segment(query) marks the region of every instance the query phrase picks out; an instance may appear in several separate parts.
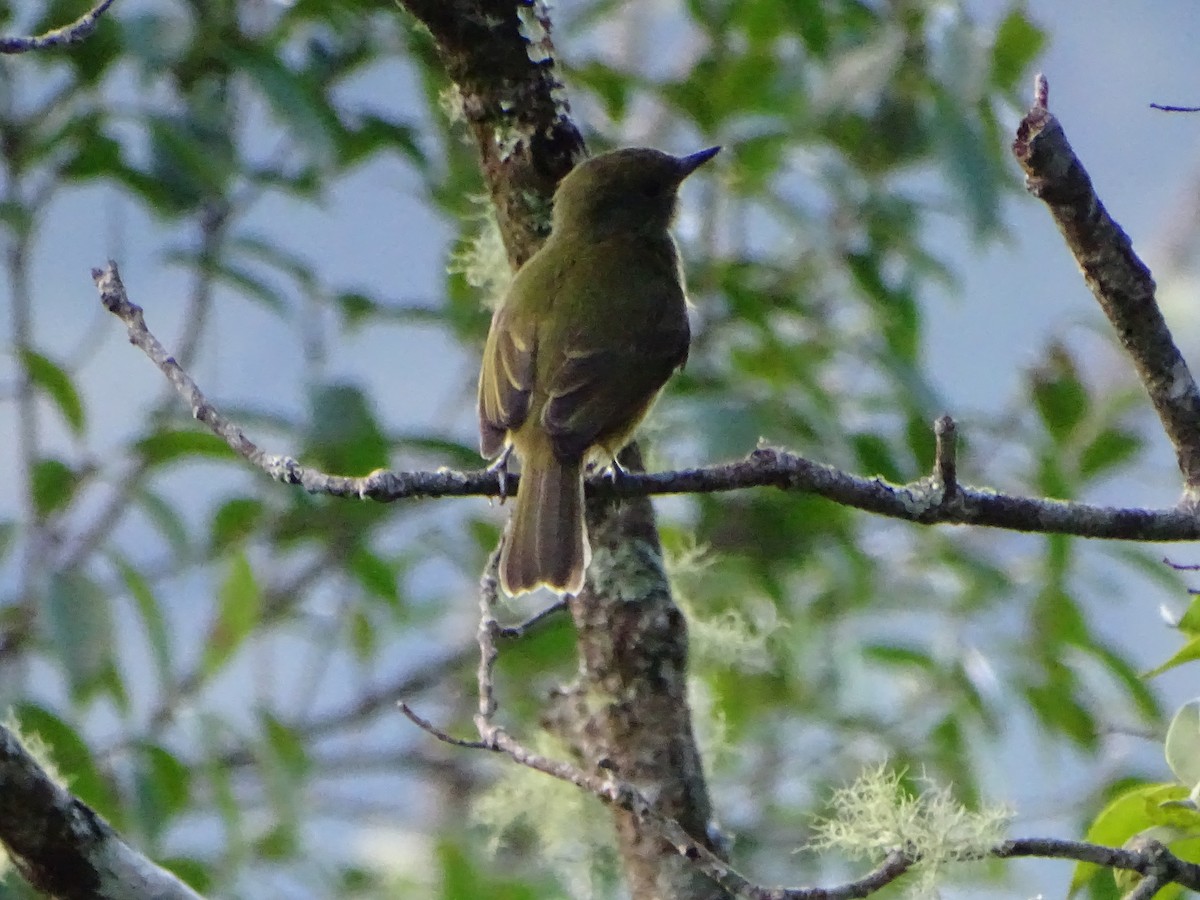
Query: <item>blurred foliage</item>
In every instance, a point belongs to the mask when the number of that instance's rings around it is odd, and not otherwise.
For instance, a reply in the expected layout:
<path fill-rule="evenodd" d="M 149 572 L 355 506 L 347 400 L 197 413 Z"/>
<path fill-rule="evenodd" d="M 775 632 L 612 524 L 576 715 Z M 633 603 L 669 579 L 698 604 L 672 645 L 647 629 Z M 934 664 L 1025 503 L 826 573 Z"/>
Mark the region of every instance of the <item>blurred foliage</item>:
<path fill-rule="evenodd" d="M 127 408 L 126 438 L 100 435 L 84 387 L 113 380 L 53 341 L 29 267 L 60 238 L 40 225 L 55 198 L 104 186 L 173 236 L 160 252 L 187 303 L 177 357 L 189 366 L 228 292 L 272 315 L 281 341 L 320 328 L 326 344 L 382 327 L 435 327 L 474 355 L 488 323 L 482 293 L 453 268 L 434 302 L 397 304 L 397 284 L 337 283 L 314 261 L 248 220 L 255 207 L 320 208 L 341 185 L 372 165 L 398 165 L 413 176 L 430 218 L 454 230 L 446 261 L 475 238 L 481 181 L 472 149 L 442 110 L 445 85 L 425 33 L 394 8 L 348 0 L 119 2 L 90 40 L 68 51 L 0 59 L 0 220 L 11 343 L 6 407 L 16 423 L 14 498 L 0 523 L 0 684 L 24 731 L 41 735 L 77 793 L 188 882 L 220 896 L 522 898 L 557 896 L 573 885 L 537 859 L 536 830 L 505 835 L 505 854 L 489 858 L 468 810 L 494 772 L 468 753 L 445 753 L 395 715 L 399 690 L 466 729 L 472 712 L 471 586 L 497 536 L 496 517 L 477 503 L 370 505 L 312 497 L 253 476 L 170 395 L 152 408 Z M 939 399 L 928 375 L 925 329 L 930 291 L 956 282 L 927 233 L 933 217 L 950 217 L 982 245 L 1003 235 L 1003 201 L 1017 190 L 1002 123 L 1046 38 L 1018 1 L 987 28 L 960 3 L 787 0 L 689 0 L 675 4 L 582 0 L 555 11 L 563 77 L 594 149 L 637 139 L 670 149 L 725 144 L 719 170 L 688 190 L 682 228 L 697 316 L 692 358 L 656 412 L 653 445 L 688 463 L 743 455 L 761 438 L 855 471 L 908 481 L 929 471 Z M 737 835 L 738 866 L 769 881 L 815 881 L 827 860 L 806 859 L 803 880 L 778 838 L 803 844 L 809 814 L 829 788 L 884 758 L 948 784 L 970 805 L 988 797 L 989 748 L 1020 728 L 1075 760 L 1094 755 L 1111 720 L 1161 725 L 1159 703 L 1121 648 L 1103 640 L 1095 626 L 1097 589 L 1073 540 L 921 529 L 879 521 L 816 498 L 765 490 L 686 499 L 662 523 L 680 594 L 704 640 L 694 655 L 695 693 L 722 825 Z M 1062 498 L 1085 497 L 1143 457 L 1133 390 L 1092 389 L 1066 343 L 1049 343 L 993 442 L 1016 459 L 998 472 L 996 446 L 980 467 L 1016 490 Z M 312 355 L 300 401 L 290 407 L 245 386 L 244 408 L 224 410 L 305 462 L 352 476 L 383 466 L 474 466 L 474 436 L 464 427 L 397 433 L 380 420 L 421 384 L 381 394 Z M 502 711 L 516 729 L 534 730 L 546 691 L 573 671 L 571 630 L 560 620 L 501 657 Z M 88 0 L 53 0 L 3 12 L 7 31 L 39 31 L 76 18 Z M 1137 548 L 1111 554 L 1125 576 L 1175 583 Z M 626 52 L 612 30 L 660 37 L 655 53 Z M 26 895 L 10 880 L 0 897 Z M 413 96 L 395 91 L 411 75 Z"/>

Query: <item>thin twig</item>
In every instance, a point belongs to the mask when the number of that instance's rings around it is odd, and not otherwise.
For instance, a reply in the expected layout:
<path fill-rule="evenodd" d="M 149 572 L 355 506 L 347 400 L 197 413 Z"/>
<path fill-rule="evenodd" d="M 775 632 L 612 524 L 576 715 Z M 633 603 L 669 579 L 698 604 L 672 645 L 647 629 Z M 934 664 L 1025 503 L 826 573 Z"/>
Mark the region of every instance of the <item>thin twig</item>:
<path fill-rule="evenodd" d="M 20 36 L 0 37 L 0 54 L 14 54 L 42 50 L 79 43 L 89 37 L 96 27 L 101 17 L 115 0 L 103 0 L 99 4 L 75 21 L 67 25 L 36 36 Z"/>
<path fill-rule="evenodd" d="M 429 721 L 418 714 L 405 702 L 401 701 L 397 704 L 401 712 L 419 727 L 443 743 L 469 749 L 484 749 L 493 750 L 497 748 L 483 741 L 457 738 L 438 728 Z"/>
<path fill-rule="evenodd" d="M 1139 882 L 1135 888 L 1126 894 L 1123 900 L 1149 900 L 1157 894 L 1165 885 L 1162 879 L 1157 876 L 1152 874 L 1145 877 Z"/>
<path fill-rule="evenodd" d="M 523 637 L 543 622 L 568 608 L 568 601 L 564 598 L 560 598 L 523 622 L 510 626 L 498 626 L 495 633 L 496 637 L 508 640 L 515 640 Z"/>
<path fill-rule="evenodd" d="M 953 499 L 958 490 L 957 475 L 957 425 L 951 416 L 945 415 L 938 418 L 933 425 L 936 440 L 935 459 L 935 478 L 941 485 L 945 499 Z"/>
<path fill-rule="evenodd" d="M 195 269 L 195 277 L 182 318 L 184 324 L 174 357 L 185 371 L 195 358 L 210 317 L 218 268 L 211 262 L 218 258 L 228 233 L 232 207 L 222 199 L 206 201 L 198 222 L 198 244 L 197 258 L 203 262 Z M 60 557 L 59 568 L 69 570 L 81 565 L 113 531 L 135 498 L 153 464 L 151 459 L 146 453 L 135 453 L 123 472 L 116 480 L 101 507 L 92 516 L 91 521 L 67 542 Z M 145 417 L 149 423 L 159 423 L 177 408 L 168 384 Z"/>
<path fill-rule="evenodd" d="M 494 609 L 497 602 L 499 589 L 498 570 L 502 544 L 497 546 L 490 556 L 484 569 L 480 584 L 480 608 L 481 616 L 477 634 L 480 656 L 477 677 L 479 696 L 479 705 L 475 723 L 481 737 L 485 741 L 494 742 L 494 731 L 493 718 L 497 709 L 494 687 L 494 670 L 498 655 L 495 641 L 500 629 L 494 615 Z"/>

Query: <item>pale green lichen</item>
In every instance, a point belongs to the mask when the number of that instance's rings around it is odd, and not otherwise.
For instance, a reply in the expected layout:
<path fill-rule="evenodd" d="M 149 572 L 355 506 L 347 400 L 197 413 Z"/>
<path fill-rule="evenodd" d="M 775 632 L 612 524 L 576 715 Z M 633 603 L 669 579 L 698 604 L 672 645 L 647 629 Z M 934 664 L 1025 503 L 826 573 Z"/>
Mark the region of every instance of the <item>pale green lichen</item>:
<path fill-rule="evenodd" d="M 687 593 L 688 582 L 698 578 L 714 561 L 707 548 L 691 545 L 668 554 L 665 565 L 672 583 L 676 586 L 675 597 L 688 622 L 690 641 L 689 653 L 695 665 L 701 667 L 708 665 L 750 672 L 765 671 L 771 663 L 766 641 L 784 625 L 774 604 L 763 596 L 742 596 L 737 608 L 729 608 L 707 616 L 699 610 Z"/>
<path fill-rule="evenodd" d="M 450 123 L 455 124 L 465 122 L 464 102 L 461 92 L 456 83 L 450 83 L 439 91 L 437 100 L 439 108 Z"/>
<path fill-rule="evenodd" d="M 916 860 L 914 871 L 917 877 L 911 889 L 913 896 L 937 896 L 938 881 L 947 863 L 984 859 L 1002 839 L 1013 812 L 999 805 L 970 811 L 954 798 L 950 787 L 931 785 L 920 794 L 914 795 L 901 785 L 902 772 L 895 772 L 882 765 L 866 772 L 852 784 L 835 792 L 831 800 L 832 816 L 814 823 L 814 837 L 809 846 L 816 850 L 839 850 L 852 858 L 878 861 L 894 850 L 903 851 Z"/>
<path fill-rule="evenodd" d="M 519 152 L 524 143 L 526 136 L 522 130 L 513 126 L 497 123 L 493 130 L 493 140 L 496 145 L 498 157 L 501 161 L 506 161 Z"/>
<path fill-rule="evenodd" d="M 549 21 L 547 10 L 542 3 L 536 2 L 527 5 L 519 5 L 517 9 L 519 22 L 518 31 L 526 43 L 526 53 L 529 60 L 538 65 L 552 62 L 554 58 L 552 43 L 545 23 Z"/>
<path fill-rule="evenodd" d="M 447 268 L 449 272 L 460 274 L 471 286 L 481 290 L 490 309 L 499 304 L 512 279 L 512 271 L 490 198 L 485 195 L 478 195 L 471 198 L 479 206 L 478 229 L 451 255 Z"/>
<path fill-rule="evenodd" d="M 6 728 L 25 751 L 37 764 L 48 779 L 64 790 L 68 789 L 69 781 L 61 772 L 53 760 L 50 748 L 37 733 L 24 733 L 15 712 L 10 708 L 5 714 L 1 724 Z M 4 848 L 0 845 L 0 881 L 4 880 L 13 869 L 12 860 Z"/>
<path fill-rule="evenodd" d="M 541 858 L 574 900 L 592 900 L 609 894 L 615 869 L 611 818 L 595 798 L 573 786 L 523 766 L 509 766 L 495 783 L 476 800 L 472 807 L 472 818 L 488 831 L 488 850 L 495 855 L 500 851 L 506 838 L 516 832 L 534 836 Z M 533 750 L 553 758 L 568 758 L 568 751 L 544 734 L 537 738 Z"/>
<path fill-rule="evenodd" d="M 907 512 L 915 516 L 921 515 L 940 506 L 944 499 L 945 493 L 944 485 L 937 482 L 926 480 L 918 483 L 894 488 L 896 495 Z"/>

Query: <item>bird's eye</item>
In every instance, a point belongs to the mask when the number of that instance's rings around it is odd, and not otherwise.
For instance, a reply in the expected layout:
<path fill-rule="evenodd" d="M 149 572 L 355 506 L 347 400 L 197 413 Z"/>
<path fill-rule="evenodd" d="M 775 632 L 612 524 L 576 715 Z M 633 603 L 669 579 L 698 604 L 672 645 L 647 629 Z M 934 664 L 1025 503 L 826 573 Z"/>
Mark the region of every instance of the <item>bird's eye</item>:
<path fill-rule="evenodd" d="M 645 197 L 650 198 L 661 196 L 663 185 L 656 181 L 648 181 L 641 184 L 640 191 Z"/>

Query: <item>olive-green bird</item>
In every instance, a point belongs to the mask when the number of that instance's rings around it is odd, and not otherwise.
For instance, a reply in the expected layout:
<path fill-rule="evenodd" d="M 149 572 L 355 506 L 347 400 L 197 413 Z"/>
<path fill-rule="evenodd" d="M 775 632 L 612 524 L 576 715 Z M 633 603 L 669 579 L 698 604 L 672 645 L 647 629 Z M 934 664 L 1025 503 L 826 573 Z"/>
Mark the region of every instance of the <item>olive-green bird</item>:
<path fill-rule="evenodd" d="M 614 151 L 583 161 L 561 181 L 555 193 L 551 236 L 517 273 L 505 297 L 493 315 L 480 373 L 478 405 L 482 454 L 489 459 L 514 450 L 521 460 L 521 481 L 499 568 L 502 587 L 512 596 L 544 586 L 561 593 L 579 593 L 590 557 L 583 514 L 583 470 L 588 463 L 613 464 L 673 371 L 686 362 L 690 338 L 684 284 L 677 248 L 669 232 L 680 182 L 720 150 L 714 147 L 682 158 L 642 147 Z"/>

